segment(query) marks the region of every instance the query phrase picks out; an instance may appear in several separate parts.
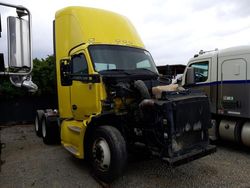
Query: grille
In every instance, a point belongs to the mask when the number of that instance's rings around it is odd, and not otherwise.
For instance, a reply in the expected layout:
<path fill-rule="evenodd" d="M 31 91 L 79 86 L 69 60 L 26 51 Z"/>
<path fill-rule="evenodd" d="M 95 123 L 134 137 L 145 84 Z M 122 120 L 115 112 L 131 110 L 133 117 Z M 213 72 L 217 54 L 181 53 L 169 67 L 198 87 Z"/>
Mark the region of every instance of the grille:
<path fill-rule="evenodd" d="M 185 153 L 186 152 L 190 150 L 188 149 L 195 149 L 195 147 L 199 147 L 205 142 L 206 138 L 204 134 L 202 134 L 202 131 L 194 131 L 187 133 L 183 133 L 181 136 L 176 138 L 176 143 L 177 143 L 179 148 L 181 151 L 181 153 Z M 180 152 L 179 150 L 178 152 Z"/>
<path fill-rule="evenodd" d="M 175 121 L 174 131 L 177 144 L 178 144 L 181 151 L 177 151 L 180 152 L 184 153 L 186 152 L 190 149 L 194 149 L 196 147 L 200 147 L 204 145 L 202 144 L 207 144 L 208 137 L 207 130 L 209 126 L 210 128 L 210 114 L 209 103 L 207 99 L 208 98 L 190 98 L 192 99 L 187 99 L 174 102 L 174 123 Z"/>
<path fill-rule="evenodd" d="M 189 124 L 191 130 L 196 129 L 193 127 L 199 123 L 200 123 L 203 130 L 209 128 L 210 126 L 210 114 L 209 103 L 207 99 L 208 98 L 199 98 L 195 97 L 197 98 L 191 98 L 174 102 L 174 114 L 175 132 L 176 134 L 185 132 L 185 127 L 188 123 Z"/>

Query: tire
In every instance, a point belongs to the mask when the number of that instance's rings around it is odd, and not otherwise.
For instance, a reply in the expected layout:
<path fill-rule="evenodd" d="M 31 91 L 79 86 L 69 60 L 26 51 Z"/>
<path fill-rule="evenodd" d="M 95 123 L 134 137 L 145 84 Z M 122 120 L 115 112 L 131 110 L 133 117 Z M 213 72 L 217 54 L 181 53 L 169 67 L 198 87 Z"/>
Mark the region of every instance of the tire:
<path fill-rule="evenodd" d="M 59 143 L 60 141 L 60 135 L 59 128 L 57 124 L 56 118 L 58 117 L 54 116 L 51 116 L 53 117 L 47 116 L 45 113 L 44 116 L 43 115 L 41 123 L 42 131 L 42 135 L 43 141 L 46 145 L 50 145 Z"/>
<path fill-rule="evenodd" d="M 151 97 L 147 87 L 143 81 L 141 80 L 136 80 L 134 83 L 134 87 L 138 90 L 142 99 L 151 99 Z"/>
<path fill-rule="evenodd" d="M 42 110 L 37 110 L 36 113 L 35 120 L 34 125 L 35 123 L 35 131 L 37 136 L 40 137 L 42 136 L 42 124 L 41 126 L 42 122 L 42 116 L 44 115 L 44 111 Z"/>
<path fill-rule="evenodd" d="M 123 172 L 127 163 L 127 156 L 126 143 L 123 136 L 121 134 L 116 128 L 109 126 L 102 126 L 95 129 L 89 140 L 87 150 L 87 158 L 91 164 L 94 175 L 100 180 L 106 183 L 110 183 L 115 179 L 122 175 Z"/>

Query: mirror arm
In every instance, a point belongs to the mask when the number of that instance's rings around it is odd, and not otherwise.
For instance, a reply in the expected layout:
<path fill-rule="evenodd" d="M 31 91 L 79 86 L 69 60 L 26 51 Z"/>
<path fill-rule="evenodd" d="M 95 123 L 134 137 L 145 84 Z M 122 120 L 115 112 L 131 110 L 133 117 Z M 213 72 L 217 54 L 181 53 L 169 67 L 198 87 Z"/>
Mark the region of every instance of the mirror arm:
<path fill-rule="evenodd" d="M 1 37 L 2 32 L 2 28 L 1 17 L 1 13 L 0 15 L 0 39 L 2 36 Z"/>
<path fill-rule="evenodd" d="M 71 80 L 75 80 L 88 83 L 100 83 L 100 75 L 98 74 L 69 74 Z M 78 76 L 82 78 L 80 79 L 74 79 L 74 76 Z M 86 78 L 86 80 L 83 79 Z"/>
<path fill-rule="evenodd" d="M 11 84 L 15 86 L 16 87 L 23 87 L 27 89 L 28 89 L 29 92 L 36 92 L 38 88 L 36 84 L 32 82 L 32 76 L 30 75 L 25 76 L 21 76 L 17 75 L 19 76 L 13 75 L 15 76 L 10 76 L 10 80 Z"/>
<path fill-rule="evenodd" d="M 7 3 L 0 2 L 0 6 L 4 6 L 12 8 L 15 8 L 21 10 L 27 11 L 28 14 L 30 14 L 30 11 L 25 7 L 20 5 L 16 5 Z"/>

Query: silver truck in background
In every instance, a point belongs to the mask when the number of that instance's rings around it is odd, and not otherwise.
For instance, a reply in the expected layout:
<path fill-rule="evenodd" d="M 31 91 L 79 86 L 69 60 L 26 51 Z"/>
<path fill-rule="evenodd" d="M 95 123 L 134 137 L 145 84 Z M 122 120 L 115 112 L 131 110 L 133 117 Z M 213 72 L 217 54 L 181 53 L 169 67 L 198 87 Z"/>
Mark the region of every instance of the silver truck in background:
<path fill-rule="evenodd" d="M 8 76 L 12 84 L 17 87 L 23 87 L 28 89 L 29 91 L 34 92 L 38 89 L 36 85 L 32 81 L 31 73 L 33 66 L 32 60 L 31 31 L 31 15 L 29 10 L 23 6 L 19 6 L 0 2 L 0 43 L 1 41 L 0 50 L 0 77 Z M 15 9 L 17 13 L 13 16 L 7 16 L 7 25 L 2 28 L 3 10 L 4 12 Z M 1 141 L 1 125 L 0 127 L 0 172 L 1 170 L 1 166 L 2 162 L 1 157 L 1 151 L 4 145 Z M 8 50 L 2 46 L 7 41 Z M 8 61 L 5 61 L 4 57 L 8 56 Z M 2 35 L 3 31 L 5 37 L 7 34 L 7 39 Z"/>
<path fill-rule="evenodd" d="M 239 46 L 220 50 L 216 49 L 212 51 L 201 51 L 192 58 L 189 61 L 182 78 L 182 85 L 187 88 L 193 88 L 204 91 L 209 98 L 212 116 L 212 127 L 210 130 L 210 139 L 215 140 L 219 139 L 236 142 L 250 147 L 250 46 Z"/>

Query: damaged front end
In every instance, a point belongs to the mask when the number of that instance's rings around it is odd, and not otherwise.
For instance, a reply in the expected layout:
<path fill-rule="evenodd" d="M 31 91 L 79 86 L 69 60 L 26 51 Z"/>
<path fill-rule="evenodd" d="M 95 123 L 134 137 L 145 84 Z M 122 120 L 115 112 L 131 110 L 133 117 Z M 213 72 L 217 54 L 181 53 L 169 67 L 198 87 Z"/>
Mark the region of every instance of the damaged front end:
<path fill-rule="evenodd" d="M 176 166 L 189 161 L 200 158 L 216 151 L 216 147 L 209 145 L 208 129 L 211 127 L 209 100 L 203 93 L 196 91 L 185 90 L 177 85 L 170 85 L 156 77 L 135 74 L 133 75 L 127 75 L 123 77 L 120 76 L 110 75 L 103 78 L 108 95 L 107 100 L 103 101 L 103 116 L 106 124 L 113 124 L 120 127 L 120 129 L 127 141 L 128 147 L 145 146 L 154 155 L 162 159 L 172 166 Z"/>
<path fill-rule="evenodd" d="M 142 117 L 142 122 L 144 133 L 144 138 L 153 154 L 157 155 L 173 167 L 184 163 L 207 155 L 216 151 L 216 147 L 209 145 L 208 129 L 211 125 L 209 103 L 208 98 L 199 92 L 190 92 L 188 89 L 183 91 L 179 91 L 163 92 L 160 99 L 145 99 L 139 104 Z"/>

